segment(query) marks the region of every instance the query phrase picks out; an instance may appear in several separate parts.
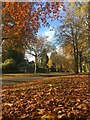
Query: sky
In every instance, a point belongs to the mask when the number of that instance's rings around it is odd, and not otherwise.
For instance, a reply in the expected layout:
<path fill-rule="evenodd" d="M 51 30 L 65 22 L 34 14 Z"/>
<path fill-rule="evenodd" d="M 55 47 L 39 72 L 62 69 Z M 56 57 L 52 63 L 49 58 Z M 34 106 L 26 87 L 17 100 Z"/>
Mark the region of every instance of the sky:
<path fill-rule="evenodd" d="M 50 30 L 54 27 L 56 28 L 62 23 L 58 21 L 52 21 L 51 23 L 50 21 L 51 27 L 50 28 L 41 26 L 41 27 L 38 31 L 37 35 L 40 36 L 48 36 L 48 41 L 53 42 L 54 42 L 54 37 L 55 31 L 54 30 Z M 35 59 L 32 55 L 28 54 L 26 56 L 29 61 L 30 63 L 30 61 L 34 61 L 34 59 Z M 50 56 L 50 53 L 47 55 Z M 57 49 L 58 51 L 58 47 L 57 45 Z"/>
<path fill-rule="evenodd" d="M 48 27 L 45 27 L 41 25 L 41 27 L 39 29 L 37 34 L 38 36 L 43 36 L 44 37 L 44 36 L 48 36 L 48 41 L 52 42 L 52 43 L 54 43 L 55 38 L 54 39 L 55 29 L 57 29 L 58 26 L 60 26 L 62 23 L 60 20 L 54 20 L 54 21 L 48 20 L 49 21 L 50 27 L 48 28 Z M 33 56 L 28 54 L 26 56 L 29 61 L 34 61 L 35 58 Z M 62 11 L 60 14 L 62 16 L 66 13 Z M 59 46 L 57 46 L 57 50 L 60 49 L 58 48 Z M 63 20 L 62 20 L 63 21 Z M 53 28 L 54 28 L 54 29 Z M 53 30 L 52 29 L 53 29 Z M 50 54 L 49 55 L 50 55 Z"/>

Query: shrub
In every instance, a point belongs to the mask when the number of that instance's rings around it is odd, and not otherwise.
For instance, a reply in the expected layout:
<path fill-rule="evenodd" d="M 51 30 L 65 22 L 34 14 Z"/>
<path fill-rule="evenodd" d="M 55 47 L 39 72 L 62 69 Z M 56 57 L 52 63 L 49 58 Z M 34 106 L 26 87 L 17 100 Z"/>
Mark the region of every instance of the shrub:
<path fill-rule="evenodd" d="M 17 65 L 17 66 L 20 72 L 24 72 L 28 70 L 27 69 L 28 63 L 25 61 L 21 62 Z"/>
<path fill-rule="evenodd" d="M 4 61 L 4 65 L 10 65 L 11 66 L 15 65 L 15 61 L 12 59 L 7 59 Z"/>
<path fill-rule="evenodd" d="M 7 59 L 3 62 L 5 63 L 2 63 L 2 73 L 17 73 L 18 71 L 15 61 L 12 59 Z"/>
<path fill-rule="evenodd" d="M 37 73 L 47 73 L 48 71 L 48 69 L 46 68 L 37 68 Z"/>

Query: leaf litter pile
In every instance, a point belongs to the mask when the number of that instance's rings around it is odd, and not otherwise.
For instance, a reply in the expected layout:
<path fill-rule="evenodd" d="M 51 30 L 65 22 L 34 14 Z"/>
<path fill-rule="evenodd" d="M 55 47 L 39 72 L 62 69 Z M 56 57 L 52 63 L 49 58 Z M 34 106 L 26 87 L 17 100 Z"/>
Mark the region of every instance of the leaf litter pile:
<path fill-rule="evenodd" d="M 28 82 L 11 86 L 4 86 L 2 92 L 2 103 L 3 101 L 2 110 L 2 120 L 46 120 L 70 120 L 90 120 L 90 92 L 89 83 L 90 85 L 89 78 L 90 76 L 88 75 L 75 75 L 71 76 L 66 76 L 45 78 Z"/>

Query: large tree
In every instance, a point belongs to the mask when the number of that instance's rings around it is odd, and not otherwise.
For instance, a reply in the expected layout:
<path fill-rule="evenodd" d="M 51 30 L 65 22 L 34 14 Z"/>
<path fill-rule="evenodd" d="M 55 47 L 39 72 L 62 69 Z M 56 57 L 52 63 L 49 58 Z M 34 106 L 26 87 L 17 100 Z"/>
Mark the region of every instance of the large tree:
<path fill-rule="evenodd" d="M 46 48 L 45 47 L 41 53 L 40 60 L 41 67 L 45 68 L 49 67 L 47 65 L 49 59 L 47 54 L 48 52 Z"/>
<path fill-rule="evenodd" d="M 16 39 L 6 39 L 8 40 L 4 40 L 2 46 L 2 61 L 3 63 L 6 59 L 10 59 L 11 58 L 15 60 L 16 62 L 17 63 L 18 63 L 23 60 L 24 60 L 25 49 L 24 48 L 24 44 L 19 41 Z"/>
<path fill-rule="evenodd" d="M 59 13 L 60 15 L 60 6 L 62 6 L 63 11 L 64 9 L 64 3 L 62 2 L 16 2 L 12 1 L 14 2 L 3 2 L 2 5 L 2 45 L 7 42 L 4 41 L 10 41 L 10 43 L 15 40 L 20 42 L 20 44 L 24 43 L 24 47 L 26 50 L 28 42 L 26 45 L 27 40 L 28 41 L 32 43 L 30 43 L 31 45 L 33 44 L 32 40 L 33 38 L 33 41 L 37 39 L 34 39 L 35 34 L 38 32 L 38 29 L 41 25 L 49 27 L 50 26 L 48 20 L 51 19 L 58 19 L 60 18 Z M 13 42 L 12 47 L 15 49 L 17 49 Z M 37 44 L 37 41 L 36 42 Z"/>
<path fill-rule="evenodd" d="M 68 44 L 73 48 L 72 55 L 73 53 L 75 73 L 77 74 L 78 73 L 79 63 L 79 57 L 82 57 L 78 55 L 86 50 L 84 49 L 87 49 L 87 34 L 88 36 L 87 27 L 88 29 L 86 22 L 87 24 L 87 2 L 86 4 L 80 3 L 82 4 L 78 3 L 70 3 L 68 8 L 66 8 L 66 10 L 67 14 L 64 22 L 63 25 L 60 26 L 57 31 L 56 34 L 57 39 L 64 44 Z M 71 52 L 72 48 L 71 50 L 70 48 L 68 52 Z"/>
<path fill-rule="evenodd" d="M 90 72 L 90 0 L 88 3 L 88 47 L 89 51 L 88 49 L 89 53 L 88 51 L 89 61 L 88 59 L 89 65 L 89 74 Z M 90 86 L 89 88 L 89 93 L 90 91 Z M 90 81 L 89 79 L 89 83 L 90 85 Z"/>
<path fill-rule="evenodd" d="M 48 18 L 53 19 L 53 18 L 55 19 L 60 18 L 59 13 L 60 15 L 60 7 L 61 5 L 64 10 L 64 6 L 62 2 L 3 2 L 2 5 L 2 34 L 3 40 L 11 39 L 15 39 L 15 38 L 19 40 L 23 41 L 27 38 L 29 40 L 33 37 L 33 33 L 34 35 L 38 30 L 39 26 L 40 28 L 40 24 L 41 22 L 44 27 L 45 25 L 49 27 Z"/>
<path fill-rule="evenodd" d="M 27 51 L 26 52 L 31 55 L 34 56 L 35 60 L 35 74 L 36 72 L 36 71 L 38 64 L 39 59 L 41 56 L 44 49 L 46 49 L 47 53 L 56 48 L 47 40 L 47 37 L 42 37 L 38 36 L 40 37 L 34 36 L 34 38 L 33 39 L 29 41 L 27 40 L 25 45 L 25 49 L 27 49 Z"/>
<path fill-rule="evenodd" d="M 66 56 L 63 56 L 65 55 L 60 53 L 60 52 L 52 52 L 51 56 L 50 57 L 51 61 L 52 59 L 53 67 L 56 68 L 56 71 L 64 71 L 62 70 L 66 71 L 69 70 L 67 71 L 71 71 L 71 70 L 70 66 L 71 67 L 69 60 L 70 61 Z"/>

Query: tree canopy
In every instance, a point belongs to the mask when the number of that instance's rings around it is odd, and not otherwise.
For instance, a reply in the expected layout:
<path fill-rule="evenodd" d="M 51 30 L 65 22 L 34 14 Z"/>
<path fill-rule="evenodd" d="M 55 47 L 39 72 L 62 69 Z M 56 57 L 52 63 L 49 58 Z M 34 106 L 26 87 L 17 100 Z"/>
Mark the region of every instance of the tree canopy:
<path fill-rule="evenodd" d="M 52 19 L 56 19 L 60 17 L 59 15 L 60 11 L 59 7 L 62 6 L 62 7 L 64 11 L 64 6 L 63 2 L 4 2 L 2 8 L 2 16 L 3 32 L 2 36 L 3 34 L 3 39 L 10 38 L 16 38 L 22 41 L 26 39 L 24 38 L 28 38 L 29 41 L 33 36 L 33 34 L 37 32 L 41 22 L 43 26 L 48 26 L 49 28 L 48 18 Z"/>

